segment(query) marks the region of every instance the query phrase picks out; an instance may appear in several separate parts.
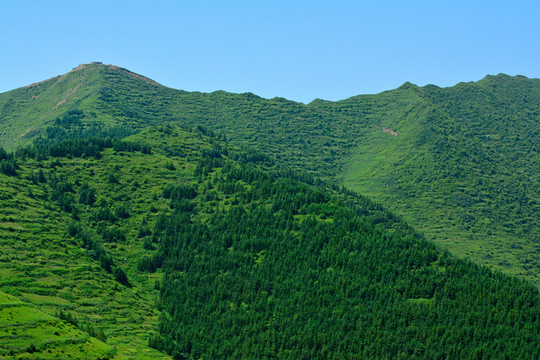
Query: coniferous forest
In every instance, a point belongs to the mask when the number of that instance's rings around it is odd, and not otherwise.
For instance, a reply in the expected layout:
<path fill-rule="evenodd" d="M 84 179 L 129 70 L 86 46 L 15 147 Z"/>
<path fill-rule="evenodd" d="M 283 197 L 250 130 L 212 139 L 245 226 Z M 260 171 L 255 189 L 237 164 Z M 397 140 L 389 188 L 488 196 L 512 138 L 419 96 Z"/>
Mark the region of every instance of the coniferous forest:
<path fill-rule="evenodd" d="M 386 215 L 373 218 L 369 215 L 372 204 L 365 199 L 308 185 L 290 177 L 264 172 L 248 164 L 236 165 L 214 154 L 201 160 L 194 174 L 202 179 L 203 186 L 180 185 L 166 188 L 164 194 L 171 209 L 171 215 L 157 217 L 153 235 L 158 238 L 157 251 L 145 270 L 163 269 L 165 275 L 159 286 L 162 311 L 159 324 L 159 334 L 150 340 L 151 345 L 173 354 L 175 358 L 362 358 L 493 358 L 538 356 L 539 304 L 538 292 L 532 287 L 521 289 L 523 283 L 483 269 L 469 262 L 459 261 Z M 233 194 L 236 201 L 225 207 L 209 207 L 208 202 L 226 199 Z M 504 317 L 496 315 L 503 308 Z"/>

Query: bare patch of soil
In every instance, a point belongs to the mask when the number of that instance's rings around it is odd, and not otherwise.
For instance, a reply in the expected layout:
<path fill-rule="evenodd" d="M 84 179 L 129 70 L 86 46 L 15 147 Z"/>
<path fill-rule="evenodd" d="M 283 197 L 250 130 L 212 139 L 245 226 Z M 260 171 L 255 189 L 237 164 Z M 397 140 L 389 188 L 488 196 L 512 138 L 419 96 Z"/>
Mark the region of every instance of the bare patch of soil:
<path fill-rule="evenodd" d="M 395 131 L 390 128 L 383 127 L 382 129 L 384 133 L 385 132 L 389 133 L 394 136 L 398 136 L 398 132 Z"/>

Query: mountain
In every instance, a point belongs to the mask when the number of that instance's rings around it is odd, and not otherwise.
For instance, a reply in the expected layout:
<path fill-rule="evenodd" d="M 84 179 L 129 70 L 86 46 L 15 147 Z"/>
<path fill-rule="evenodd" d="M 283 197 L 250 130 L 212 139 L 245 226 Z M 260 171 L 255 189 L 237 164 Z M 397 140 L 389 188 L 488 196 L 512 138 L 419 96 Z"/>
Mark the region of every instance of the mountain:
<path fill-rule="evenodd" d="M 21 148 L 15 154 L 1 153 L 0 193 L 3 212 L 0 221 L 0 292 L 0 319 L 8 330 L 0 333 L 0 356 L 10 358 L 63 358 L 62 352 L 81 359 L 165 359 L 165 352 L 175 359 L 224 358 L 418 358 L 433 359 L 482 357 L 535 358 L 539 355 L 537 340 L 540 329 L 540 294 L 536 286 L 456 257 L 434 245 L 397 216 L 366 197 L 301 172 L 292 171 L 259 151 L 239 148 L 201 128 L 194 132 L 173 124 L 147 128 L 123 140 L 92 137 Z M 26 318 L 12 312 L 19 308 L 34 309 Z M 29 347 L 4 347 L 26 340 Z"/>
<path fill-rule="evenodd" d="M 345 186 L 372 196 L 403 216 L 412 224 L 438 243 L 442 244 L 453 252 L 510 273 L 518 274 L 538 284 L 539 270 L 540 233 L 538 224 L 540 184 L 539 177 L 540 162 L 538 136 L 540 129 L 540 80 L 502 75 L 487 77 L 477 83 L 468 83 L 445 89 L 429 86 L 422 88 L 409 85 L 408 90 L 422 102 L 416 105 L 416 115 L 393 119 L 385 123 L 386 128 L 395 130 L 395 135 L 378 129 L 365 137 L 342 174 Z M 363 108 L 362 99 L 352 98 L 343 103 Z"/>
<path fill-rule="evenodd" d="M 135 94 L 142 93 L 148 87 L 159 87 L 155 82 L 121 68 L 93 63 L 79 66 L 66 74 L 5 93 L 0 95 L 1 132 L 2 146 L 6 148 L 18 147 L 29 143 L 37 136 L 59 137 L 63 135 L 50 130 L 46 132 L 47 127 L 60 131 L 66 128 L 78 126 L 78 130 L 99 131 L 92 125 L 109 127 L 120 124 L 129 126 L 133 123 L 117 116 L 116 112 L 112 111 L 107 112 L 101 108 L 110 91 L 110 87 L 116 82 L 129 85 L 136 84 L 140 85 L 133 88 Z M 69 110 L 76 111 L 68 116 Z M 82 124 L 79 120 L 85 114 Z M 64 118 L 62 122 L 58 117 Z"/>
<path fill-rule="evenodd" d="M 94 63 L 80 66 L 65 75 L 0 95 L 0 146 L 11 149 L 35 142 L 45 144 L 66 139 L 94 136 L 122 137 L 136 133 L 148 125 L 177 124 L 194 128 L 200 126 L 223 135 L 236 145 L 249 147 L 272 155 L 282 164 L 297 171 L 306 171 L 316 177 L 332 181 L 372 197 L 401 216 L 434 241 L 458 255 L 540 284 L 540 239 L 538 217 L 540 203 L 538 137 L 539 132 L 540 80 L 506 75 L 489 76 L 477 82 L 462 83 L 450 88 L 441 88 L 431 85 L 420 87 L 407 83 L 397 89 L 374 95 L 363 95 L 336 102 L 316 100 L 307 105 L 280 98 L 264 99 L 250 93 L 234 94 L 219 91 L 208 94 L 170 89 L 142 76 L 115 66 Z"/>

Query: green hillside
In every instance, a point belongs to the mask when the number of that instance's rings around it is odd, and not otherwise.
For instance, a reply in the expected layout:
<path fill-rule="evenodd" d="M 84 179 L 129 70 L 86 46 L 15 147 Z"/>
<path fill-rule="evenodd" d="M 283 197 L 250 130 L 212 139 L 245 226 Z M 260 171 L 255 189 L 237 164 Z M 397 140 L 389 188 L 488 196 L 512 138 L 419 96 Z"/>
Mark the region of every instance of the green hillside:
<path fill-rule="evenodd" d="M 2 153 L 0 240 L 0 291 L 9 294 L 9 302 L 36 309 L 50 326 L 35 337 L 36 347 L 26 358 L 47 358 L 49 335 L 84 339 L 89 347 L 88 358 L 141 359 L 167 358 L 160 350 L 176 359 L 221 358 L 412 358 L 436 359 L 455 358 L 534 358 L 539 356 L 540 296 L 538 289 L 525 282 L 456 258 L 429 242 L 393 214 L 367 198 L 320 181 L 304 173 L 293 172 L 259 152 L 239 149 L 216 137 L 207 137 L 205 128 L 193 133 L 176 126 L 151 127 L 122 141 L 106 138 L 79 139 L 21 149 L 14 156 Z M 71 340 L 62 351 L 76 353 L 83 343 Z M 26 327 L 17 336 L 33 337 L 32 327 Z M 73 334 L 53 329 L 67 326 Z M 1 338 L 13 345 L 11 334 Z M 100 337 L 107 345 L 93 339 Z"/>
<path fill-rule="evenodd" d="M 0 292 L 0 358 L 5 359 L 27 359 L 39 357 L 41 359 L 56 359 L 68 357 L 72 359 L 112 359 L 116 352 L 114 348 L 78 329 L 73 324 L 39 311 L 36 306 L 21 301 L 12 296 Z"/>
<path fill-rule="evenodd" d="M 372 197 L 402 216 L 431 239 L 459 255 L 540 284 L 539 241 L 539 158 L 538 149 L 540 93 L 540 80 L 503 75 L 489 76 L 479 82 L 463 83 L 444 89 L 431 85 L 421 88 L 409 83 L 394 90 L 375 95 L 363 95 L 336 102 L 316 100 L 307 105 L 280 98 L 264 99 L 252 94 L 233 94 L 220 91 L 208 94 L 169 89 L 141 76 L 115 66 L 94 63 L 80 66 L 67 74 L 27 87 L 0 94 L 0 146 L 11 149 L 35 142 L 45 144 L 66 139 L 96 136 L 124 137 L 137 132 L 149 125 L 176 123 L 192 127 L 203 126 L 224 135 L 234 144 L 253 148 L 274 156 L 279 163 L 298 171 L 305 171 L 319 178 L 333 181 Z"/>
<path fill-rule="evenodd" d="M 148 338 L 157 325 L 158 313 L 155 307 L 154 275 L 139 275 L 136 271 L 137 259 L 144 250 L 143 240 L 138 237 L 138 230 L 146 217 L 150 222 L 161 203 L 151 196 L 160 192 L 163 185 L 175 180 L 175 174 L 165 168 L 166 158 L 154 154 L 148 164 L 140 152 L 114 150 L 111 143 L 95 140 L 82 156 L 73 156 L 74 147 L 62 157 L 58 146 L 52 150 L 57 156 L 52 157 L 42 147 L 37 152 L 18 156 L 16 175 L 0 174 L 0 197 L 2 205 L 0 218 L 0 290 L 34 305 L 46 314 L 66 319 L 78 325 L 88 339 L 88 334 L 104 336 L 116 359 L 165 359 L 170 358 L 148 347 Z M 48 347 L 37 346 L 48 339 L 40 337 L 36 345 L 38 351 L 27 359 L 40 358 L 47 355 Z M 77 354 L 80 344 L 78 340 L 72 343 L 66 342 L 65 354 Z M 130 282 L 122 281 L 122 273 L 127 273 Z M 22 332 L 28 341 L 31 333 Z M 8 337 L 7 344 L 16 345 Z M 114 225 L 104 219 L 114 219 Z M 97 349 L 88 354 L 98 354 Z"/>
<path fill-rule="evenodd" d="M 423 88 L 409 86 L 423 101 L 422 110 L 415 115 L 386 121 L 386 127 L 394 129 L 397 135 L 379 131 L 370 132 L 356 150 L 343 174 L 344 185 L 373 197 L 402 215 L 418 229 L 453 252 L 510 273 L 517 274 L 539 284 L 540 272 L 540 235 L 538 223 L 540 186 L 539 179 L 540 162 L 538 136 L 540 132 L 540 81 L 502 75 L 493 77 L 488 77 L 477 83 L 460 84 L 452 88 L 442 89 L 431 86 Z M 345 103 L 362 107 L 361 99 L 348 99 Z"/>
<path fill-rule="evenodd" d="M 232 163 L 225 152 L 208 154 L 195 170 L 201 180 L 198 187 L 182 184 L 166 188 L 164 194 L 173 213 L 157 220 L 154 234 L 159 240 L 156 254 L 145 263 L 147 272 L 159 268 L 166 273 L 160 285 L 160 303 L 163 310 L 160 320 L 159 335 L 151 340 L 152 345 L 166 350 L 178 358 L 367 358 L 422 358 L 426 359 L 516 357 L 538 356 L 538 290 L 523 282 L 490 272 L 471 263 L 457 260 L 420 237 L 389 214 L 381 212 L 366 199 L 323 190 L 279 174 L 264 172 L 254 166 Z M 519 320 L 509 313 L 531 316 L 532 324 Z"/>

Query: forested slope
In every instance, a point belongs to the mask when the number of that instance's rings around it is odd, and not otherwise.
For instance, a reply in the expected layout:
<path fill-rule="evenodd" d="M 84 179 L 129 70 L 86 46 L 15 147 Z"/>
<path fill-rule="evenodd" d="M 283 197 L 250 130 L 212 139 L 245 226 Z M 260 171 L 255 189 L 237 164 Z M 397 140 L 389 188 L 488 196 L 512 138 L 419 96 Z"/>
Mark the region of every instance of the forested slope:
<path fill-rule="evenodd" d="M 540 80 L 503 75 L 489 76 L 478 82 L 463 83 L 444 89 L 432 85 L 420 87 L 407 83 L 397 89 L 374 95 L 362 95 L 336 102 L 316 100 L 306 105 L 280 98 L 264 99 L 252 94 L 233 94 L 220 91 L 208 94 L 170 89 L 125 69 L 96 63 L 80 66 L 67 74 L 35 85 L 0 94 L 0 145 L 10 149 L 34 142 L 44 144 L 87 136 L 122 137 L 135 133 L 147 126 L 174 123 L 191 127 L 204 126 L 208 131 L 223 134 L 233 143 L 271 154 L 283 166 L 337 183 L 372 197 L 403 217 L 431 239 L 459 255 L 511 274 L 515 274 L 539 284 L 540 276 L 538 218 L 540 200 L 538 139 L 540 132 Z"/>
<path fill-rule="evenodd" d="M 2 174 L 2 204 L 5 211 L 0 226 L 2 252 L 0 290 L 31 303 L 47 313 L 77 324 L 80 330 L 103 339 L 116 350 L 106 356 L 116 358 L 164 358 L 150 346 L 169 353 L 175 358 L 421 358 L 430 359 L 487 357 L 534 358 L 539 356 L 540 294 L 535 286 L 456 258 L 432 244 L 391 213 L 369 199 L 326 184 L 310 176 L 288 170 L 261 153 L 234 148 L 219 138 L 206 136 L 204 128 L 193 134 L 175 126 L 151 128 L 123 141 L 93 138 L 20 149 L 14 157 L 6 154 Z M 47 354 L 38 337 L 30 358 Z"/>
<path fill-rule="evenodd" d="M 164 189 L 164 197 L 168 199 L 172 214 L 157 220 L 154 235 L 160 240 L 156 254 L 144 264 L 148 272 L 160 267 L 166 274 L 160 285 L 162 315 L 160 321 L 160 334 L 151 340 L 151 344 L 170 352 L 177 358 L 369 358 L 424 358 L 428 359 L 538 356 L 538 291 L 530 285 L 452 257 L 388 216 L 371 216 L 373 204 L 365 199 L 321 190 L 288 177 L 264 172 L 249 165 L 235 164 L 222 155 L 212 153 L 195 170 L 204 185 L 196 188 L 185 183 Z"/>
<path fill-rule="evenodd" d="M 145 218 L 152 222 L 153 215 L 159 210 L 160 202 L 152 197 L 165 184 L 175 180 L 175 174 L 165 167 L 167 161 L 164 156 L 147 154 L 148 148 L 101 139 L 59 143 L 54 146 L 25 149 L 9 161 L 15 165 L 0 175 L 0 290 L 42 311 L 41 319 L 35 316 L 26 323 L 24 315 L 20 314 L 5 320 L 9 333 L 2 333 L 0 359 L 11 354 L 16 358 L 37 359 L 61 359 L 70 357 L 80 359 L 165 359 L 169 357 L 148 347 L 148 338 L 159 316 L 155 306 L 154 276 L 139 276 L 135 270 L 138 259 L 145 250 L 143 238 Z M 96 337 L 106 341 L 107 345 L 99 342 Z M 69 329 L 75 326 L 80 330 Z"/>

